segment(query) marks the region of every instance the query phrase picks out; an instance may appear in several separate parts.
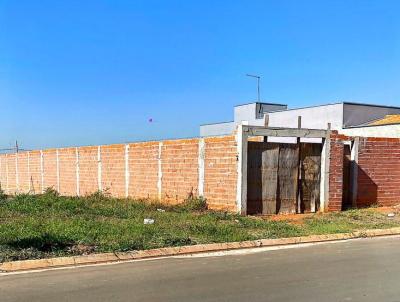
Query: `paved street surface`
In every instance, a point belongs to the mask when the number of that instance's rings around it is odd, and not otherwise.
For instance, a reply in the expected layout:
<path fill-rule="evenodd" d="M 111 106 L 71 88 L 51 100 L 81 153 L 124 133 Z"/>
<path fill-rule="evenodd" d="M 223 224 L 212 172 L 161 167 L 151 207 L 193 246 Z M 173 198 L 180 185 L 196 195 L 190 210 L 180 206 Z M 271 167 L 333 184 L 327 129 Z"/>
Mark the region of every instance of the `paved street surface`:
<path fill-rule="evenodd" d="M 156 301 L 295 301 L 371 301 L 375 302 L 400 301 L 400 237 L 387 238 L 365 239 L 348 242 L 326 244 L 290 249 L 284 249 L 237 255 L 228 255 L 217 257 L 199 257 L 163 259 L 103 266 L 96 266 L 47 271 L 24 274 L 0 276 L 0 302 L 15 301 L 143 301 L 147 302 Z"/>

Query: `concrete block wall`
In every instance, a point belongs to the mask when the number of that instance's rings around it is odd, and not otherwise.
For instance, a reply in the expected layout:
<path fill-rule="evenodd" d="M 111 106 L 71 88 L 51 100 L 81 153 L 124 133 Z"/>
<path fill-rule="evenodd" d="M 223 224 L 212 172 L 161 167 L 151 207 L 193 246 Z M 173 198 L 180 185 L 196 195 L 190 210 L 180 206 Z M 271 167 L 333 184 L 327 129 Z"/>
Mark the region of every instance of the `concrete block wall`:
<path fill-rule="evenodd" d="M 166 203 L 179 203 L 192 196 L 205 196 L 210 208 L 236 211 L 237 151 L 235 136 L 220 137 L 200 138 L 110 145 L 102 146 L 75 147 L 32 151 L 15 154 L 0 154 L 0 183 L 3 190 L 10 194 L 19 193 L 29 193 L 38 194 L 50 187 L 67 196 L 83 196 L 100 190 L 121 198 L 128 197 L 154 200 L 158 199 Z"/>

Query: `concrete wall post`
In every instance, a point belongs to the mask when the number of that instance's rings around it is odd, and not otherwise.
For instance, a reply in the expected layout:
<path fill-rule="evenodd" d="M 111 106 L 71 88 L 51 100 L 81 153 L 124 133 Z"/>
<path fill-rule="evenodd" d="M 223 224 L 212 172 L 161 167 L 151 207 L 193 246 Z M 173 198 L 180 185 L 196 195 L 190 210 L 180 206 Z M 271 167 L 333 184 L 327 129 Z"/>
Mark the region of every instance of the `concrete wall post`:
<path fill-rule="evenodd" d="M 238 125 L 237 130 L 236 136 L 237 148 L 237 192 L 236 196 L 237 202 L 237 208 L 238 212 L 242 215 L 247 215 L 247 174 L 248 140 L 248 134 L 244 130 L 242 125 Z"/>
<path fill-rule="evenodd" d="M 16 189 L 18 193 L 20 189 L 19 175 L 18 158 L 18 152 L 16 152 L 15 157 L 15 166 L 16 176 L 15 174 L 16 182 Z"/>
<path fill-rule="evenodd" d="M 80 174 L 79 157 L 79 150 L 76 146 L 75 150 L 75 154 L 76 160 L 75 164 L 76 170 L 76 194 L 79 198 L 80 194 Z"/>
<path fill-rule="evenodd" d="M 202 139 L 199 139 L 198 160 L 198 195 L 203 197 L 204 193 L 204 188 L 205 168 L 205 142 L 204 138 L 200 138 Z"/>
<path fill-rule="evenodd" d="M 101 152 L 101 146 L 98 146 L 97 155 L 97 173 L 98 191 L 101 192 L 102 192 L 102 169 Z"/>
<path fill-rule="evenodd" d="M 125 197 L 127 198 L 129 195 L 129 187 L 130 179 L 129 162 L 129 144 L 126 144 L 125 147 Z"/>
<path fill-rule="evenodd" d="M 41 191 L 43 194 L 45 190 L 44 185 L 44 159 L 43 152 L 44 151 L 40 150 L 40 168 L 41 184 Z"/>
<path fill-rule="evenodd" d="M 158 180 L 157 184 L 158 194 L 158 198 L 161 202 L 162 196 L 162 151 L 163 143 L 161 142 L 159 142 L 158 155 Z"/>
<path fill-rule="evenodd" d="M 350 182 L 351 182 L 352 205 L 353 207 L 357 207 L 357 203 L 358 183 L 358 161 L 359 145 L 359 141 L 360 141 L 359 137 L 355 137 L 355 138 L 352 145 L 351 152 L 351 178 Z"/>
<path fill-rule="evenodd" d="M 30 193 L 32 189 L 32 181 L 30 167 L 30 153 L 28 150 L 27 155 L 27 162 L 28 178 L 28 190 L 29 190 L 28 192 Z"/>
<path fill-rule="evenodd" d="M 8 171 L 9 173 L 8 168 L 8 154 L 5 155 L 6 159 L 6 192 L 9 193 L 9 175 Z"/>
<path fill-rule="evenodd" d="M 327 134 L 323 141 L 323 145 L 321 155 L 321 168 L 320 191 L 320 212 L 324 212 L 328 210 L 329 194 L 329 182 L 330 160 L 330 152 L 331 144 L 330 135 L 331 131 L 329 126 L 328 128 Z"/>
<path fill-rule="evenodd" d="M 60 150 L 56 149 L 56 165 L 57 187 L 57 192 L 60 192 L 60 173 L 59 156 L 59 151 Z"/>

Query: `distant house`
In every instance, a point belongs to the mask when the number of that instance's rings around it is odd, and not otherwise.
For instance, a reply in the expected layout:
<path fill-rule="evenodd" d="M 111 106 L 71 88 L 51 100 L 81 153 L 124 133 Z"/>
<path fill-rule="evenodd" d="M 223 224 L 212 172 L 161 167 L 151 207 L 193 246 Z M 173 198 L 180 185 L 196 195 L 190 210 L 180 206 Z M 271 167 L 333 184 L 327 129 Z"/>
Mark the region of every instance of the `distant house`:
<path fill-rule="evenodd" d="M 252 126 L 264 126 L 267 121 L 269 127 L 287 127 L 296 128 L 298 125 L 298 116 L 301 116 L 301 124 L 303 128 L 318 129 L 326 129 L 329 122 L 331 125 L 331 129 L 336 130 L 340 133 L 346 133 L 346 129 L 371 125 L 395 124 L 400 122 L 400 107 L 387 106 L 348 102 L 343 102 L 298 108 L 290 109 L 286 104 L 281 104 L 256 102 L 240 105 L 234 107 L 234 120 L 229 122 L 224 122 L 200 125 L 200 136 L 210 136 L 225 135 L 233 133 L 237 125 L 242 123 Z"/>

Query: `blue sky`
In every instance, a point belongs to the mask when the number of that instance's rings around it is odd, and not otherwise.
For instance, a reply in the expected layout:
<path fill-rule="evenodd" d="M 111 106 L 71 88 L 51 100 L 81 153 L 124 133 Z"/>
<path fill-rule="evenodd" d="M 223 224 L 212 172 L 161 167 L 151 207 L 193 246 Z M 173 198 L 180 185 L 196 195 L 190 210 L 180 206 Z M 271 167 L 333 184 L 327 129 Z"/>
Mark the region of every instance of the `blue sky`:
<path fill-rule="evenodd" d="M 245 77 L 246 72 L 262 75 L 261 90 L 262 99 L 271 102 L 285 103 L 293 107 L 347 100 L 400 106 L 400 1 L 320 1 L 127 1 L 48 1 L 0 0 L 0 148 L 8 147 L 17 139 L 23 148 L 33 148 L 116 143 L 129 141 L 197 136 L 199 124 L 232 119 L 234 105 L 251 101 L 256 98 L 255 81 Z"/>

